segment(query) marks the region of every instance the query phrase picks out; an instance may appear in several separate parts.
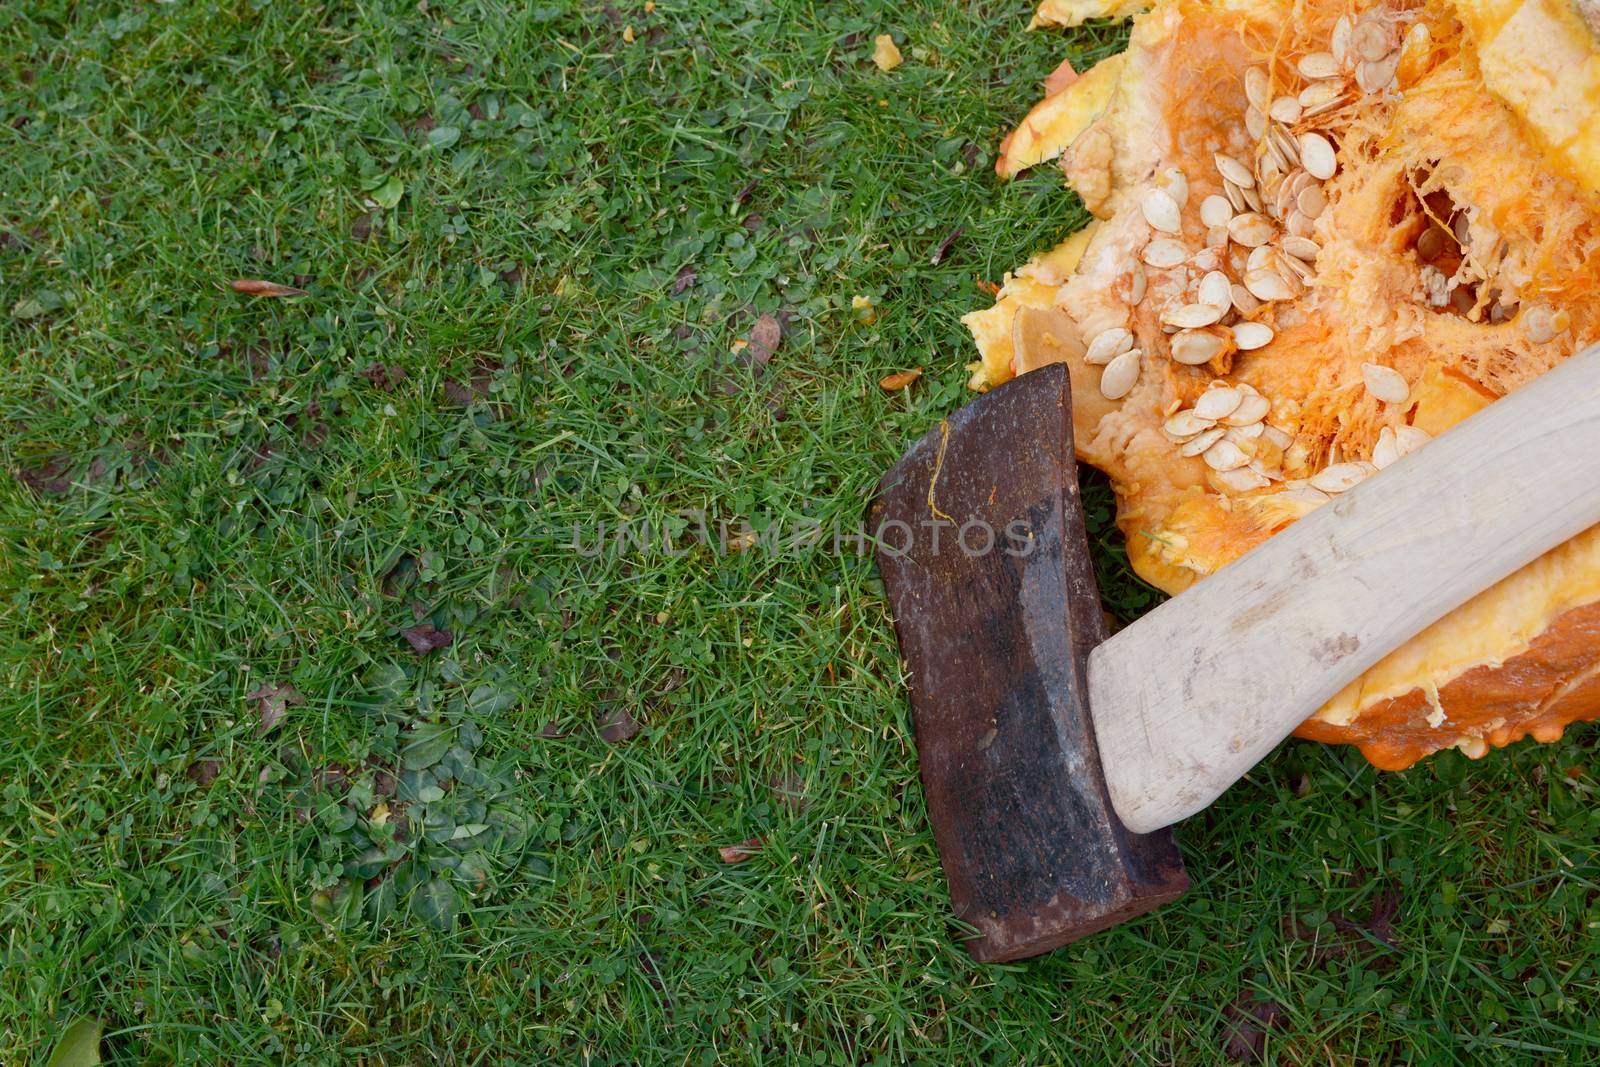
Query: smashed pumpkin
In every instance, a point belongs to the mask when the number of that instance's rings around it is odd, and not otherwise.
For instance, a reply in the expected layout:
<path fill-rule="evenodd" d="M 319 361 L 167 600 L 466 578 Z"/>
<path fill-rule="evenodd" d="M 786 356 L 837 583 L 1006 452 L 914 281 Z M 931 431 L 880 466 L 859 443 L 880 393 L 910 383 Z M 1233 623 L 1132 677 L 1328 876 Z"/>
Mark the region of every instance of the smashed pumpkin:
<path fill-rule="evenodd" d="M 1146 580 L 1174 595 L 1600 337 L 1600 22 L 1593 0 L 1213 0 L 1162 0 L 1134 20 L 1128 49 L 1075 79 L 1065 77 L 1004 144 L 997 169 L 1003 178 L 1054 158 L 1096 221 L 1007 276 L 994 305 L 965 317 L 980 352 L 969 384 L 980 391 L 1043 364 L 1065 361 L 1071 374 L 1078 456 L 1110 475 L 1132 566 Z M 1475 758 L 1526 736 L 1552 742 L 1571 721 L 1600 717 L 1600 527 L 1576 538 L 1481 594 L 1373 667 L 1296 731 L 1303 738 L 1357 744 L 1375 766 L 1396 770 L 1449 746 Z M 1145 7 L 1107 0 L 1045 0 L 1035 23 L 1064 24 Z"/>

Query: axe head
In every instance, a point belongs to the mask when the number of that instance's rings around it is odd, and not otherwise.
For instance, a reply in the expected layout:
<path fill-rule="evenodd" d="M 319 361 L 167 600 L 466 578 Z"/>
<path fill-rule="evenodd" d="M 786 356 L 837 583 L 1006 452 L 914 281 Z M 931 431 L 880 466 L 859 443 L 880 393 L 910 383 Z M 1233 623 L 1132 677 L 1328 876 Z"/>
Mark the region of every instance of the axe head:
<path fill-rule="evenodd" d="M 972 402 L 933 429 L 882 479 L 868 516 L 910 681 L 915 733 L 927 803 L 956 916 L 980 932 L 966 946 L 980 963 L 1035 956 L 1149 910 L 1182 895 L 1189 882 L 1170 830 L 1139 836 L 1123 827 L 1109 801 L 1089 713 L 1087 658 L 1106 633 L 1085 531 L 1076 473 L 1068 373 L 1061 363 L 1026 374 Z"/>

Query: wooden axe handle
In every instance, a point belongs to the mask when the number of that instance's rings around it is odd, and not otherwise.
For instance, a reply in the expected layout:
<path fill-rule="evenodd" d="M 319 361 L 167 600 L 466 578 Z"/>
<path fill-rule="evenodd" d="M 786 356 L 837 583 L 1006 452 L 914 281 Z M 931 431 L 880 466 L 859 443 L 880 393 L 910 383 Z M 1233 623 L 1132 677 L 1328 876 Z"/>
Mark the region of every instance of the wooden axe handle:
<path fill-rule="evenodd" d="M 1204 809 L 1335 694 L 1399 646 L 1468 599 L 1600 521 L 1600 344 L 1573 357 L 1301 520 L 1103 643 L 1090 655 L 1089 703 L 1113 807 L 1128 828 L 1143 834 Z"/>

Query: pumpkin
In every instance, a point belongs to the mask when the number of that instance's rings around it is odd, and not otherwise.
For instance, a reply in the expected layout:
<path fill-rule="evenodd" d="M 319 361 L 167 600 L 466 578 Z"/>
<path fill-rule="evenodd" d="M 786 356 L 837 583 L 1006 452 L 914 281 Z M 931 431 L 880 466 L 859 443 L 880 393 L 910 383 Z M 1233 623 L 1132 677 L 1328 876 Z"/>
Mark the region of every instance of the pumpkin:
<path fill-rule="evenodd" d="M 980 353 L 969 384 L 980 391 L 1047 363 L 1066 362 L 1073 386 L 1078 457 L 1110 475 L 1131 563 L 1141 577 L 1174 595 L 1598 338 L 1600 325 L 1600 17 L 1592 0 L 1213 0 L 1161 0 L 1152 6 L 1101 0 L 1044 0 L 1036 24 L 1064 24 L 1150 6 L 1134 20 L 1127 50 L 1077 77 L 1052 77 L 1053 91 L 1004 142 L 997 167 L 1002 179 L 1054 158 L 1095 221 L 1007 276 L 992 307 L 965 316 Z M 1473 758 L 1527 736 L 1551 742 L 1572 722 L 1600 716 L 1600 527 L 1556 548 L 1418 635 L 1332 699 L 1296 732 L 1307 739 L 1356 744 L 1375 766 L 1395 770 L 1452 746 Z"/>

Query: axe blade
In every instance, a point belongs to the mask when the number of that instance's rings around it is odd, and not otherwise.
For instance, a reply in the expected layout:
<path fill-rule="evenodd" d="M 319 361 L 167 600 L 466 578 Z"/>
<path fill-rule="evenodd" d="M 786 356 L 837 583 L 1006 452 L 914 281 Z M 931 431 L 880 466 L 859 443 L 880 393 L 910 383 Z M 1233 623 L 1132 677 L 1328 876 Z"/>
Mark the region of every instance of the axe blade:
<path fill-rule="evenodd" d="M 1087 657 L 1106 633 L 1084 526 L 1076 474 L 1068 374 L 1060 364 L 1026 374 L 970 403 L 933 429 L 883 478 L 868 515 L 903 657 L 908 663 L 915 733 L 927 803 L 956 916 L 980 931 L 966 946 L 980 963 L 1013 960 L 1040 954 L 1169 902 L 1184 893 L 1189 883 L 1171 831 L 1134 835 L 1119 822 L 1108 797 L 1088 708 Z"/>

